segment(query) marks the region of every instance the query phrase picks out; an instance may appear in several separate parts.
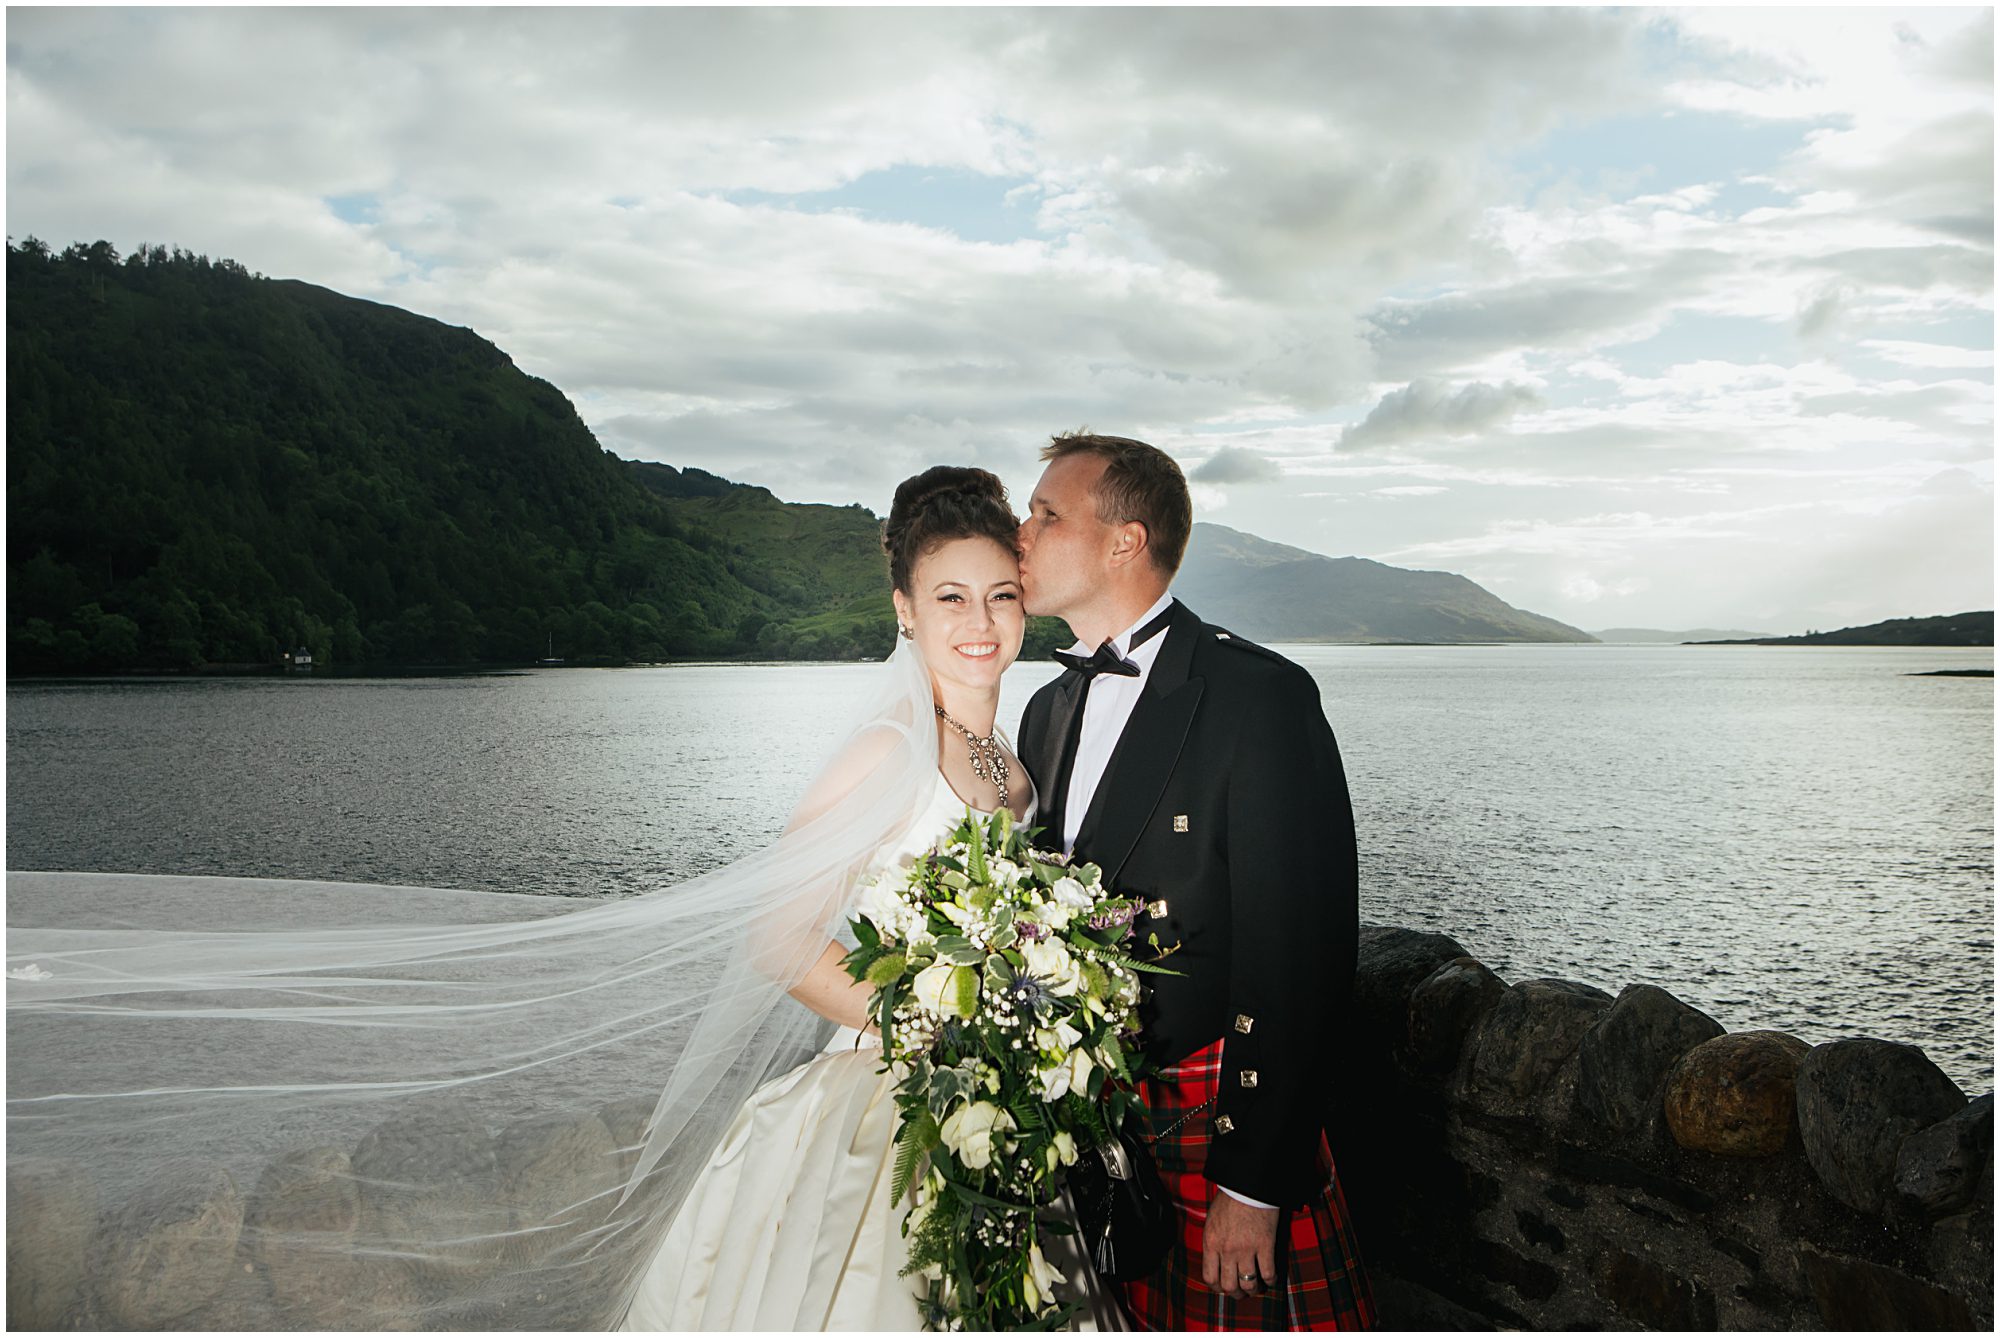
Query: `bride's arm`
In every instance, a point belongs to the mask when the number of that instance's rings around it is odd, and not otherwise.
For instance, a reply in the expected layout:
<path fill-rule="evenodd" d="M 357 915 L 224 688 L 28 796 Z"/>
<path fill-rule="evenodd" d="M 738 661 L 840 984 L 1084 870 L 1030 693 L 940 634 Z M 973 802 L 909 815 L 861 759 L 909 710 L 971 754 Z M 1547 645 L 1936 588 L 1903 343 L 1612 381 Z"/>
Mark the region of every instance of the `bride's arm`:
<path fill-rule="evenodd" d="M 789 993 L 812 1010 L 840 1025 L 873 1033 L 869 1003 L 873 992 L 869 986 L 852 978 L 841 964 L 848 950 L 837 942 L 830 941 L 820 957 L 799 982 L 790 988 Z"/>
<path fill-rule="evenodd" d="M 788 989 L 788 993 L 813 1011 L 839 1025 L 873 1033 L 870 1008 L 872 988 L 850 977 L 842 964 L 848 950 L 836 941 L 828 941 L 813 965 Z M 898 735 L 885 731 L 871 731 L 854 740 L 826 768 L 791 816 L 784 831 L 788 836 L 824 814 L 875 775 L 898 744 Z"/>

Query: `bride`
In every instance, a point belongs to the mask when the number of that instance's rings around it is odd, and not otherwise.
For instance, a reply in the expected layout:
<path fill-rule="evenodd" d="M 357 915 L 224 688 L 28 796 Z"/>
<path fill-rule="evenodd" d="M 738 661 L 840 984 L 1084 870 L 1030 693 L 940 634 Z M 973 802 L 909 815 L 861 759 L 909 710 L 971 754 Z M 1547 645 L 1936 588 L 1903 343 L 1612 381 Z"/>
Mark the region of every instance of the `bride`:
<path fill-rule="evenodd" d="M 812 785 L 778 842 L 722 870 L 635 899 L 578 906 L 561 898 L 265 880 L 56 873 L 9 876 L 9 1221 L 37 1243 L 18 1262 L 10 1229 L 10 1327 L 834 1329 L 916 1328 L 918 1295 L 888 1185 L 895 1110 L 861 987 L 841 969 L 849 891 L 860 874 L 924 850 L 970 808 L 1032 818 L 1035 788 L 995 725 L 1001 676 L 1019 653 L 1024 625 L 1011 515 L 1001 481 L 982 470 L 938 466 L 899 486 L 884 535 L 901 638 L 855 728 Z M 1118 1317 L 1080 1257 L 1061 1261 L 1071 1292 L 1104 1325 Z"/>
<path fill-rule="evenodd" d="M 852 980 L 839 963 L 854 943 L 842 931 L 789 993 L 841 1027 L 820 1057 L 758 1090 L 741 1110 L 695 1185 L 638 1289 L 623 1327 L 630 1329 L 882 1330 L 911 1327 L 922 1281 L 901 1276 L 907 1257 L 899 1207 L 888 1202 L 896 1110 L 870 1019 L 869 988 Z M 878 852 L 874 864 L 909 860 L 972 809 L 987 816 L 1004 805 L 1025 820 L 1035 806 L 1033 785 L 995 725 L 1002 675 L 1018 655 L 1025 626 L 1012 517 L 998 479 L 982 470 L 937 467 L 901 485 L 884 532 L 903 653 L 928 667 L 939 761 L 928 801 L 902 834 Z M 866 767 L 859 758 L 890 739 L 856 738 L 793 821 L 794 829 L 839 790 L 841 776 Z"/>

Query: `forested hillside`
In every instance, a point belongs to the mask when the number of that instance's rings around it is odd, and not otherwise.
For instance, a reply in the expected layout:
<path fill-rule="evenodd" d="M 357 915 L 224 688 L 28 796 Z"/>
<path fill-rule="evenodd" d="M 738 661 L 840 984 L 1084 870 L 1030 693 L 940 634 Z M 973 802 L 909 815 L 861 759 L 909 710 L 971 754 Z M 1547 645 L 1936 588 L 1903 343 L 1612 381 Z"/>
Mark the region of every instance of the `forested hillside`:
<path fill-rule="evenodd" d="M 299 282 L 266 280 L 231 262 L 148 246 L 123 259 L 105 242 L 54 252 L 31 239 L 8 247 L 9 672 L 159 670 L 274 662 L 281 651 L 304 644 L 322 665 L 533 660 L 553 651 L 571 662 L 769 653 L 886 654 L 891 633 L 886 617 L 846 620 L 835 637 L 801 635 L 792 624 L 844 613 L 871 560 L 873 516 L 828 507 L 845 560 L 837 583 L 812 583 L 790 559 L 765 563 L 712 525 L 689 525 L 597 443 L 564 395 L 471 331 Z"/>
<path fill-rule="evenodd" d="M 1822 632 L 1814 631 L 1800 636 L 1708 641 L 1697 644 L 1908 646 L 1992 646 L 1994 642 L 1994 610 L 1925 617 L 1894 619 L 1867 625 Z"/>
<path fill-rule="evenodd" d="M 740 575 L 797 606 L 818 609 L 817 613 L 760 627 L 757 638 L 759 653 L 781 658 L 843 658 L 857 654 L 886 655 L 895 631 L 885 562 L 879 548 L 880 519 L 866 508 L 782 502 L 764 488 L 731 482 L 699 469 L 635 461 L 626 464 L 636 478 L 663 500 L 696 540 L 724 542 Z M 1055 618 L 1029 618 L 1021 657 L 1040 660 L 1075 640 L 1065 625 Z"/>

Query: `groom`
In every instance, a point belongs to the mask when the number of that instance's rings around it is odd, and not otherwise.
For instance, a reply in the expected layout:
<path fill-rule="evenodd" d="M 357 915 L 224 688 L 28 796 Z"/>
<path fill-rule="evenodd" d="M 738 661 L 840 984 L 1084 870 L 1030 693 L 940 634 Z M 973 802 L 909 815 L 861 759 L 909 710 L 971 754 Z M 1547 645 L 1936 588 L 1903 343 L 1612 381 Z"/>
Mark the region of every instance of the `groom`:
<path fill-rule="evenodd" d="M 1356 846 L 1344 772 L 1312 678 L 1285 658 L 1206 623 L 1167 593 L 1191 532 L 1191 502 L 1180 468 L 1161 450 L 1128 438 L 1073 434 L 1054 437 L 1019 536 L 1026 612 L 1063 618 L 1078 638 L 1061 676 L 1030 699 L 1020 728 L 1021 760 L 1038 783 L 1043 842 L 1101 866 L 1106 887 L 1148 903 L 1134 928 L 1180 949 L 1170 962 L 1182 975 L 1154 976 L 1145 1016 L 1147 1053 L 1165 1068 L 1144 1093 L 1152 1109 L 1152 1148 L 1180 1224 L 1172 1250 L 1154 1275 L 1123 1289 L 1138 1327 L 1159 1330 L 1370 1328 L 1376 1313 L 1321 1127 L 1340 1090 L 1341 1039 L 1357 947 Z"/>

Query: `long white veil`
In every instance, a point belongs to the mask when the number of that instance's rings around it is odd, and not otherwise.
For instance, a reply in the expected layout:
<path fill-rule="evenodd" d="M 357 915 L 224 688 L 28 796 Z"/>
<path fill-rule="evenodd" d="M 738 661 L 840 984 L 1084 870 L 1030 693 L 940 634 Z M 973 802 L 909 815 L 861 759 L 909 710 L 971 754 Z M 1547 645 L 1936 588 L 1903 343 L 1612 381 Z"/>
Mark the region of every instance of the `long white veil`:
<path fill-rule="evenodd" d="M 884 666 L 862 716 L 772 846 L 713 873 L 632 899 L 597 903 L 492 893 L 263 880 L 96 874 L 8 875 L 8 1194 L 10 1326 L 102 1328 L 597 1328 L 614 1326 L 689 1185 L 749 1092 L 818 1051 L 831 1026 L 787 996 L 839 928 L 852 879 L 903 834 L 934 793 L 938 762 L 929 672 L 907 641 Z"/>

